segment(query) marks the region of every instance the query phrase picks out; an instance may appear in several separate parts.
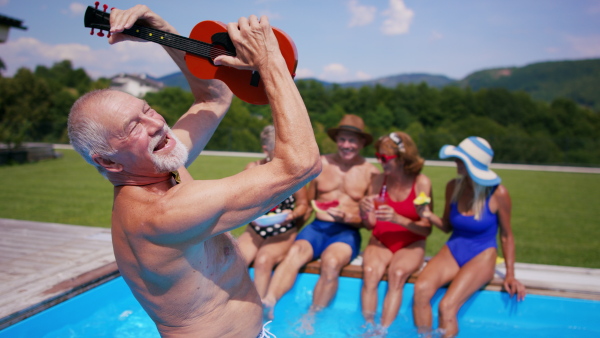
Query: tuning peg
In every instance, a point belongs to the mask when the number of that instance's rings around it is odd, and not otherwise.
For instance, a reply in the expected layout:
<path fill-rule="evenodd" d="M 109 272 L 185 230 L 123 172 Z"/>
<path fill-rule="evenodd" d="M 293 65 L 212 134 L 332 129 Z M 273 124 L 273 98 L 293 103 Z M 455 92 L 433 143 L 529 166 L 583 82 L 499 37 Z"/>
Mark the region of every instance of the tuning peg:
<path fill-rule="evenodd" d="M 99 32 L 95 34 L 98 36 L 103 37 L 106 35 L 109 39 L 111 35 L 110 31 L 107 32 L 108 34 L 105 34 L 102 29 L 99 29 Z M 99 1 L 96 1 L 94 2 L 95 8 L 97 11 L 100 4 L 100 2 Z M 108 6 L 109 5 L 105 4 L 102 7 L 105 14 L 107 12 Z M 94 28 L 91 28 L 90 35 L 94 35 L 95 33 L 95 32 Z M 110 9 L 114 9 L 114 7 Z"/>
<path fill-rule="evenodd" d="M 101 29 L 97 34 L 97 36 L 104 37 L 105 35 Z M 103 6 L 103 10 L 106 14 L 107 8 L 108 10 L 108 5 L 106 4 L 104 4 Z M 96 9 L 97 9 L 99 5 L 99 1 L 96 1 L 95 4 Z M 110 32 L 108 32 L 108 36 L 106 37 L 110 37 Z M 93 30 L 92 33 L 93 35 Z"/>

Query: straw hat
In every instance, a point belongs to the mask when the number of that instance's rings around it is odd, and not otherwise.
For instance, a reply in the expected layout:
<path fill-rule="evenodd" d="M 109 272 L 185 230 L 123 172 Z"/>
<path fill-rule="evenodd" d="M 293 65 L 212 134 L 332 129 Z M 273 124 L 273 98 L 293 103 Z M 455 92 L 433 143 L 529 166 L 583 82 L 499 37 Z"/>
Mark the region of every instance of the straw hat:
<path fill-rule="evenodd" d="M 344 130 L 348 131 L 353 132 L 362 136 L 365 140 L 364 147 L 372 143 L 373 139 L 372 135 L 368 133 L 364 132 L 365 126 L 362 118 L 356 115 L 350 114 L 346 114 L 339 123 L 337 127 L 331 128 L 327 130 L 327 133 L 332 140 L 336 141 L 337 134 L 340 130 Z"/>
<path fill-rule="evenodd" d="M 482 186 L 493 186 L 497 185 L 502 181 L 496 173 L 489 169 L 494 153 L 488 142 L 484 139 L 479 137 L 471 136 L 462 141 L 457 147 L 450 145 L 445 145 L 440 149 L 439 156 L 442 160 L 451 157 L 462 159 L 469 174 L 473 181 Z"/>

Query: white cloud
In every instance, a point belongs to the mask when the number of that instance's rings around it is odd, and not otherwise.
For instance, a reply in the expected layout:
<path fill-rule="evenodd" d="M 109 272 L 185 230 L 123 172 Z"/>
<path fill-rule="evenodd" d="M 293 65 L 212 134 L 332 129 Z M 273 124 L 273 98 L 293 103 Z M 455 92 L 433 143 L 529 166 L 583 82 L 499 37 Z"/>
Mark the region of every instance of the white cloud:
<path fill-rule="evenodd" d="M 338 83 L 341 83 L 355 81 L 362 81 L 369 80 L 373 78 L 370 74 L 362 71 L 350 71 L 347 67 L 342 64 L 338 63 L 332 63 L 323 67 L 323 71 L 315 78 L 317 78 L 323 81 Z M 315 77 L 312 72 L 309 73 L 309 75 L 302 74 L 302 78 L 311 77 Z"/>
<path fill-rule="evenodd" d="M 25 67 L 33 70 L 36 66 L 41 65 L 48 67 L 57 62 L 67 59 L 72 61 L 74 68 L 83 68 L 91 76 L 95 78 L 100 76 L 109 77 L 121 72 L 134 73 L 146 73 L 156 76 L 161 76 L 178 70 L 170 58 L 163 50 L 161 46 L 152 43 L 124 42 L 111 46 L 107 45 L 107 49 L 93 50 L 89 45 L 75 44 L 68 44 L 50 45 L 33 38 L 20 38 L 0 45 L 0 54 L 7 68 L 6 76 L 12 76 L 18 68 Z"/>
<path fill-rule="evenodd" d="M 349 76 L 349 71 L 344 65 L 337 63 L 332 63 L 323 67 L 323 71 L 318 77 L 319 79 L 330 82 L 345 82 L 350 80 L 352 76 Z"/>
<path fill-rule="evenodd" d="M 333 64 L 329 64 L 324 67 L 324 73 L 338 76 L 347 74 L 349 72 L 348 71 L 344 65 L 337 63 L 331 63 Z"/>
<path fill-rule="evenodd" d="M 357 71 L 355 75 L 357 80 L 364 81 L 373 79 L 371 78 L 373 77 L 369 74 L 361 71 Z"/>
<path fill-rule="evenodd" d="M 263 10 L 259 12 L 259 17 L 263 15 L 267 16 L 271 23 L 272 20 L 278 20 L 282 19 L 282 15 L 278 13 L 272 12 L 269 10 Z"/>
<path fill-rule="evenodd" d="M 74 17 L 81 16 L 85 11 L 87 7 L 88 6 L 81 3 L 75 2 L 74 2 L 69 5 L 67 9 L 62 9 L 61 12 L 62 13 L 69 16 Z"/>
<path fill-rule="evenodd" d="M 600 57 L 600 35 L 596 35 L 594 36 L 567 36 L 567 41 L 571 46 L 577 57 L 589 58 L 592 57 Z"/>
<path fill-rule="evenodd" d="M 443 38 L 443 35 L 437 31 L 436 30 L 432 30 L 429 40 L 431 41 L 435 41 L 439 40 Z"/>
<path fill-rule="evenodd" d="M 390 0 L 390 8 L 383 12 L 383 15 L 388 18 L 383 22 L 381 29 L 385 35 L 397 35 L 404 34 L 408 32 L 414 16 L 414 12 L 410 9 L 406 7 L 403 0 Z"/>
<path fill-rule="evenodd" d="M 349 27 L 360 26 L 364 26 L 370 23 L 374 20 L 377 9 L 373 6 L 368 6 L 360 5 L 357 0 L 351 0 L 347 3 L 352 16 L 350 20 Z"/>
<path fill-rule="evenodd" d="M 72 15 L 77 16 L 84 13 L 87 7 L 87 6 L 81 3 L 74 2 L 69 5 L 69 10 Z"/>
<path fill-rule="evenodd" d="M 296 74 L 295 78 L 297 79 L 306 78 L 310 78 L 314 77 L 314 74 L 312 70 L 305 68 L 300 69 L 300 68 L 296 70 Z"/>

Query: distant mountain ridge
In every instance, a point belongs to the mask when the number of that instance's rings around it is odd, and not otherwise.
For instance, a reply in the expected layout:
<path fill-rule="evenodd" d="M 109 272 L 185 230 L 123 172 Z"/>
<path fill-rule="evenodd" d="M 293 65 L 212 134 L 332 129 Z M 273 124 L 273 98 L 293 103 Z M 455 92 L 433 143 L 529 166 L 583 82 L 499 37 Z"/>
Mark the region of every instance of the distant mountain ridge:
<path fill-rule="evenodd" d="M 440 88 L 458 81 L 443 75 L 435 75 L 423 73 L 410 73 L 408 74 L 403 74 L 395 75 L 379 78 L 373 80 L 339 83 L 340 87 L 346 88 L 350 87 L 355 88 L 359 88 L 365 86 L 374 86 L 379 85 L 390 88 L 393 88 L 400 84 L 416 84 L 425 83 L 431 87 Z M 325 82 L 321 82 L 328 85 L 333 85 L 333 83 Z"/>
<path fill-rule="evenodd" d="M 372 80 L 338 83 L 329 82 L 315 79 L 299 79 L 302 80 L 315 80 L 323 84 L 324 86 L 329 87 L 336 84 L 344 88 L 350 87 L 355 88 L 359 88 L 365 86 L 372 86 L 379 85 L 391 88 L 395 87 L 399 84 L 415 84 L 426 83 L 428 86 L 433 87 L 440 88 L 458 81 L 443 75 L 435 75 L 423 73 L 411 73 L 409 74 L 403 74 L 395 75 L 379 78 Z M 157 79 L 162 82 L 167 86 L 177 87 L 181 87 L 182 89 L 189 90 L 189 86 L 185 78 L 181 72 L 176 72 Z"/>
<path fill-rule="evenodd" d="M 180 72 L 176 72 L 159 78 L 157 79 L 165 84 L 165 86 L 174 87 L 179 87 L 185 90 L 190 90 L 190 88 L 188 83 L 184 75 Z"/>
<path fill-rule="evenodd" d="M 568 98 L 584 106 L 600 111 L 600 63 L 600 59 L 588 59 L 582 60 L 542 62 L 530 64 L 522 67 L 508 67 L 487 69 L 474 72 L 459 81 L 443 75 L 435 75 L 423 73 L 417 73 L 393 75 L 372 80 L 338 83 L 343 88 L 356 88 L 379 85 L 392 88 L 400 84 L 416 84 L 425 83 L 431 87 L 440 88 L 450 85 L 459 86 L 465 88 L 469 87 L 475 91 L 487 88 L 504 88 L 511 91 L 523 91 L 529 93 L 533 98 L 549 102 L 560 97 Z M 189 91 L 189 87 L 182 73 L 178 72 L 157 79 L 167 86 L 180 87 Z M 333 86 L 334 83 L 317 80 L 326 87 Z"/>
<path fill-rule="evenodd" d="M 504 88 L 511 91 L 524 91 L 530 94 L 535 99 L 546 101 L 551 101 L 556 98 L 561 97 L 569 98 L 578 103 L 596 110 L 600 110 L 600 59 L 589 59 L 585 60 L 543 62 L 531 64 L 521 67 L 512 67 L 488 69 L 475 72 L 458 82 L 461 87 L 469 87 L 475 91 L 486 88 Z"/>

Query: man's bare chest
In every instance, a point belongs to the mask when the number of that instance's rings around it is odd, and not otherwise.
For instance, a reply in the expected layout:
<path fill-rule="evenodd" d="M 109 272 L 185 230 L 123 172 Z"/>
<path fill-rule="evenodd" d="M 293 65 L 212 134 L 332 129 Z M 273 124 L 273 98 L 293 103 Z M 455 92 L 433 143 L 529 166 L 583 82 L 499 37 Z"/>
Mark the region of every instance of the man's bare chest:
<path fill-rule="evenodd" d="M 348 170 L 341 170 L 335 166 L 327 166 L 322 172 L 320 176 L 317 179 L 318 192 L 325 193 L 335 191 L 348 195 L 352 197 L 361 198 L 368 187 L 369 183 L 369 179 L 364 170 L 360 170 L 360 168 L 351 168 Z"/>

